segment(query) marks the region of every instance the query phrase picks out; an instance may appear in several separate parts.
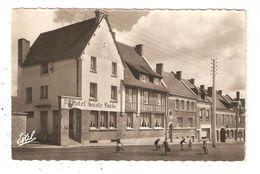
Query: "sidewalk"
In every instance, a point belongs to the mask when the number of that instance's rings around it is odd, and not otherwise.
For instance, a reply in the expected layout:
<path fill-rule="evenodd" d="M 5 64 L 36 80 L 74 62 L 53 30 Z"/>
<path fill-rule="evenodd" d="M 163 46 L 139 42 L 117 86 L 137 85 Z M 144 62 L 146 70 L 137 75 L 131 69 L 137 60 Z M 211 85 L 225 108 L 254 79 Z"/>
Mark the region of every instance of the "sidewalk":
<path fill-rule="evenodd" d="M 34 142 L 32 143 L 26 144 L 22 146 L 14 146 L 11 148 L 27 148 L 29 149 L 34 148 L 38 148 L 42 149 L 47 148 L 66 148 L 83 147 L 101 147 L 112 146 L 116 146 L 116 144 L 115 142 L 107 143 L 80 143 L 63 146 L 56 145 L 52 144 L 46 144 L 39 142 Z M 154 146 L 154 144 L 152 143 L 147 143 L 149 142 L 143 143 L 124 143 L 123 141 L 123 145 L 126 146 L 148 146 L 146 145 Z M 244 141 L 231 141 L 233 142 L 217 143 L 218 144 L 233 144 L 244 143 Z M 198 144 L 202 144 L 202 142 L 193 142 L 194 145 Z M 177 145 L 180 143 L 169 143 L 169 145 Z M 209 145 L 211 145 L 211 142 L 206 143 Z"/>

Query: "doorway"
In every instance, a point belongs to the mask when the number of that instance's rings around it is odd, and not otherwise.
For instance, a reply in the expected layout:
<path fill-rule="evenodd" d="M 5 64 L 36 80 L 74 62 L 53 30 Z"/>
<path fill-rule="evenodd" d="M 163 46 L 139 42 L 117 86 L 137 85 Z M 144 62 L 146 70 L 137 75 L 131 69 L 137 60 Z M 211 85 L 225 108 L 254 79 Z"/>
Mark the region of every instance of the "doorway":
<path fill-rule="evenodd" d="M 70 109 L 69 114 L 69 138 L 77 141 L 80 141 L 81 133 L 81 110 L 77 109 Z"/>
<path fill-rule="evenodd" d="M 173 141 L 173 124 L 171 122 L 169 125 L 169 139 L 172 144 Z"/>
<path fill-rule="evenodd" d="M 223 128 L 221 128 L 220 133 L 220 138 L 221 142 L 226 142 L 226 130 Z"/>

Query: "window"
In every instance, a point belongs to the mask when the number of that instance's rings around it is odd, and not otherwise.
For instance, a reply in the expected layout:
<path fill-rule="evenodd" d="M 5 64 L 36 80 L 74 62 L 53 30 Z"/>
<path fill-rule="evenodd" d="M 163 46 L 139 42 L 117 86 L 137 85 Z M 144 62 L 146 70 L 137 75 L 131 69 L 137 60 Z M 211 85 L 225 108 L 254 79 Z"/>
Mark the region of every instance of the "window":
<path fill-rule="evenodd" d="M 127 128 L 133 128 L 133 113 L 127 113 Z"/>
<path fill-rule="evenodd" d="M 162 95 L 159 93 L 157 93 L 157 105 L 162 105 L 162 101 L 161 103 L 162 99 Z"/>
<path fill-rule="evenodd" d="M 210 116 L 209 111 L 210 110 L 207 110 L 206 113 L 206 119 L 209 120 L 209 114 Z"/>
<path fill-rule="evenodd" d="M 117 76 L 117 63 L 116 62 L 112 62 L 112 76 Z"/>
<path fill-rule="evenodd" d="M 164 127 L 164 123 L 163 125 L 164 121 L 164 116 L 162 115 L 154 115 L 154 127 Z"/>
<path fill-rule="evenodd" d="M 241 117 L 239 115 L 238 119 L 238 123 L 241 124 Z"/>
<path fill-rule="evenodd" d="M 181 100 L 181 110 L 184 110 L 184 100 Z"/>
<path fill-rule="evenodd" d="M 97 70 L 97 62 L 96 57 L 91 56 L 90 70 L 94 72 L 98 71 Z"/>
<path fill-rule="evenodd" d="M 133 101 L 133 90 L 131 89 L 127 89 L 126 92 L 127 98 L 127 102 L 128 102 L 132 103 Z"/>
<path fill-rule="evenodd" d="M 196 108 L 194 106 L 194 102 L 191 102 L 191 111 L 194 112 L 194 108 Z"/>
<path fill-rule="evenodd" d="M 201 110 L 200 108 L 199 113 L 200 120 L 202 120 L 203 116 L 202 118 L 202 108 Z"/>
<path fill-rule="evenodd" d="M 179 110 L 179 101 L 180 100 L 176 99 L 176 105 L 175 109 L 178 110 Z"/>
<path fill-rule="evenodd" d="M 111 86 L 111 100 L 117 101 L 117 86 Z"/>
<path fill-rule="evenodd" d="M 48 63 L 44 63 L 46 64 L 41 64 L 41 74 L 48 74 Z"/>
<path fill-rule="evenodd" d="M 231 119 L 230 122 L 232 123 L 229 123 L 233 125 L 234 123 L 234 117 L 235 116 L 231 115 Z"/>
<path fill-rule="evenodd" d="M 153 80 L 154 84 L 160 85 L 161 83 L 160 84 L 160 79 L 158 78 L 154 78 Z"/>
<path fill-rule="evenodd" d="M 40 97 L 41 99 L 45 99 L 48 98 L 48 86 L 41 86 L 41 90 Z"/>
<path fill-rule="evenodd" d="M 177 119 L 177 126 L 178 128 L 182 128 L 183 126 L 183 118 L 179 117 Z"/>
<path fill-rule="evenodd" d="M 27 87 L 26 90 L 26 103 L 31 103 L 32 101 L 32 87 Z"/>
<path fill-rule="evenodd" d="M 165 94 L 161 94 L 162 98 L 162 106 L 165 106 L 166 102 L 166 99 Z"/>
<path fill-rule="evenodd" d="M 144 104 L 148 104 L 148 102 L 149 96 L 148 98 L 149 94 L 147 91 L 144 91 L 143 94 L 144 94 L 143 97 L 143 102 Z"/>
<path fill-rule="evenodd" d="M 188 118 L 188 127 L 193 127 L 193 118 Z"/>
<path fill-rule="evenodd" d="M 222 114 L 222 123 L 224 126 L 225 122 L 225 116 L 226 115 Z"/>
<path fill-rule="evenodd" d="M 186 103 L 186 111 L 190 111 L 190 102 L 188 100 Z"/>
<path fill-rule="evenodd" d="M 95 83 L 90 83 L 90 98 L 95 99 L 97 99 L 97 84 Z"/>
<path fill-rule="evenodd" d="M 90 114 L 91 118 L 90 119 L 90 127 L 93 128 L 98 128 L 98 111 L 91 111 Z"/>
<path fill-rule="evenodd" d="M 140 81 L 145 82 L 149 82 L 149 76 L 147 75 L 141 74 L 140 77 Z"/>
<path fill-rule="evenodd" d="M 229 117 L 231 116 L 227 115 L 227 123 L 229 126 L 230 122 L 230 118 Z"/>
<path fill-rule="evenodd" d="M 59 123 L 59 117 L 58 110 L 54 110 L 53 113 L 53 133 L 56 134 L 58 133 Z"/>
<path fill-rule="evenodd" d="M 101 112 L 100 115 L 100 128 L 107 128 L 107 127 L 108 123 L 107 125 L 108 121 L 108 113 L 106 112 Z"/>
<path fill-rule="evenodd" d="M 116 128 L 116 112 L 110 112 L 109 126 L 111 128 Z"/>
<path fill-rule="evenodd" d="M 141 114 L 141 127 L 151 128 L 151 115 L 149 114 Z"/>
<path fill-rule="evenodd" d="M 41 134 L 42 133 L 46 133 L 47 131 L 47 120 L 48 112 L 46 111 L 40 111 L 40 122 L 41 120 L 40 129 Z"/>

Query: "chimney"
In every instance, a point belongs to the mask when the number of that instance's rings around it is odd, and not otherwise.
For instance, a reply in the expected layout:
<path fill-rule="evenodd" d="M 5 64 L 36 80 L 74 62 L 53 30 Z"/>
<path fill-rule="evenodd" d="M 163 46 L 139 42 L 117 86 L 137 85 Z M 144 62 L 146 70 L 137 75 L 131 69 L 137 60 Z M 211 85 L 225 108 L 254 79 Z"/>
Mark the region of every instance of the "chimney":
<path fill-rule="evenodd" d="M 163 69 L 163 63 L 159 63 L 157 64 L 156 65 L 156 71 L 158 74 L 162 75 Z"/>
<path fill-rule="evenodd" d="M 206 87 L 204 85 L 200 85 L 200 89 L 204 90 L 203 89 Z"/>
<path fill-rule="evenodd" d="M 194 85 L 195 85 L 195 79 L 193 78 L 188 80 L 190 81 L 189 82 Z"/>
<path fill-rule="evenodd" d="M 236 100 L 240 100 L 240 92 L 238 90 L 236 93 Z"/>
<path fill-rule="evenodd" d="M 30 48 L 30 41 L 27 40 L 23 38 L 22 38 L 18 40 L 18 66 L 20 66 L 25 60 L 27 55 L 28 55 Z"/>
<path fill-rule="evenodd" d="M 100 10 L 95 10 L 95 22 L 98 23 L 102 20 L 103 17 L 107 17 L 108 15 L 108 14 Z"/>
<path fill-rule="evenodd" d="M 143 44 L 139 44 L 135 46 L 135 49 L 137 53 L 141 56 L 143 56 Z"/>
<path fill-rule="evenodd" d="M 218 92 L 221 96 L 222 94 L 222 90 L 218 90 Z"/>
<path fill-rule="evenodd" d="M 177 71 L 176 74 L 176 78 L 179 80 L 183 79 L 182 78 L 182 71 Z"/>
<path fill-rule="evenodd" d="M 208 94 L 211 98 L 213 93 L 212 91 L 214 89 L 212 87 L 208 87 L 208 91 L 207 89 L 208 93 Z"/>

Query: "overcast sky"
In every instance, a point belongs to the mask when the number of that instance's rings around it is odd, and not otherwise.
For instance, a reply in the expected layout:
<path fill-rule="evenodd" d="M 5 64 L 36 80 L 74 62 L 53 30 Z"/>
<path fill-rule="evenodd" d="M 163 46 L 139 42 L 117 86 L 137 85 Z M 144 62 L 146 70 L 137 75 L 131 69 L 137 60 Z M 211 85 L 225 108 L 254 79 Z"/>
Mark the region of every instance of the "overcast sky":
<path fill-rule="evenodd" d="M 164 67 L 165 71 L 183 71 L 183 78 L 195 78 L 195 85 L 200 85 L 211 86 L 210 64 L 211 58 L 218 58 L 217 89 L 221 89 L 226 94 L 230 94 L 233 98 L 237 90 L 241 91 L 241 96 L 245 97 L 246 68 L 245 45 L 245 11 L 203 10 L 180 10 L 132 11 L 113 11 L 107 10 L 112 27 L 116 34 L 116 39 L 121 42 L 131 45 L 144 44 L 144 52 L 145 56 L 154 68 L 156 63 L 164 63 Z M 94 11 L 78 10 L 61 10 L 25 9 L 27 10 L 15 9 L 12 15 L 13 22 L 12 23 L 12 73 L 13 95 L 16 91 L 17 51 L 17 40 L 20 38 L 25 38 L 33 43 L 40 33 L 57 28 L 89 18 L 94 17 Z"/>

